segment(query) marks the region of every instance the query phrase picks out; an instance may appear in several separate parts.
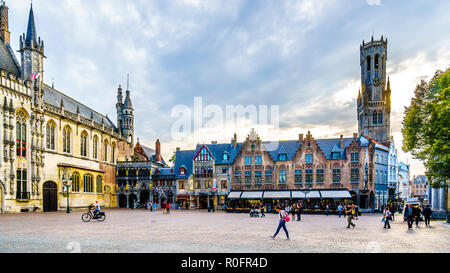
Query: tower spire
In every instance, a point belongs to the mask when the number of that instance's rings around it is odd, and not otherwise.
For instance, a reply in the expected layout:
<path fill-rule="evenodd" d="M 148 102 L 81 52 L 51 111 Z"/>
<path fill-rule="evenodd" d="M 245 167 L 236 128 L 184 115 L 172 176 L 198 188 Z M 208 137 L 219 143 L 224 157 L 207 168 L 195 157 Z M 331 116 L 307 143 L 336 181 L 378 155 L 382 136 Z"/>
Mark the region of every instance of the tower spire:
<path fill-rule="evenodd" d="M 34 15 L 32 4 L 32 2 L 31 2 L 29 15 L 27 31 L 25 42 L 27 46 L 29 46 L 33 47 L 34 45 L 38 45 L 37 40 L 37 33 L 35 24 Z"/>

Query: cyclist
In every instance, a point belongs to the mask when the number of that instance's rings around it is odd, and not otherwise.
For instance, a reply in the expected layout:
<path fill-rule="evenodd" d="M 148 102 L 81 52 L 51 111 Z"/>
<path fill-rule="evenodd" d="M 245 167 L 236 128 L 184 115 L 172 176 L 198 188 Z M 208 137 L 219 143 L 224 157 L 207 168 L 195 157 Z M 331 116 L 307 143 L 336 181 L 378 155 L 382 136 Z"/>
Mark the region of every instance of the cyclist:
<path fill-rule="evenodd" d="M 93 212 L 94 216 L 94 218 L 97 218 L 97 215 L 100 211 L 100 205 L 97 199 L 95 203 L 95 208 Z"/>

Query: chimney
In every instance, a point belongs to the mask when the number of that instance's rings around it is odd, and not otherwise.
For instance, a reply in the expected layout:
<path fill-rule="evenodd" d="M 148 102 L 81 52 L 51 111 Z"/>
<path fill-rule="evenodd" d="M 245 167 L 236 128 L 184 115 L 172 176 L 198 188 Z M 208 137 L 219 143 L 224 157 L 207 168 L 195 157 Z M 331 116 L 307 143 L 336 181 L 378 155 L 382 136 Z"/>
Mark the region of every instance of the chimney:
<path fill-rule="evenodd" d="M 358 133 L 353 133 L 353 138 L 356 139 L 358 138 Z"/>
<path fill-rule="evenodd" d="M 176 151 L 180 151 L 180 147 L 178 147 L 177 146 Z"/>
<path fill-rule="evenodd" d="M 303 142 L 304 136 L 303 134 L 299 134 L 299 142 Z"/>
<path fill-rule="evenodd" d="M 343 135 L 341 135 L 340 138 L 340 148 L 343 149 L 344 148 Z"/>
<path fill-rule="evenodd" d="M 233 148 L 234 149 L 238 148 L 237 147 L 237 135 L 235 132 L 234 137 L 232 140 Z"/>
<path fill-rule="evenodd" d="M 160 143 L 159 139 L 157 139 L 155 146 L 155 159 L 157 162 L 161 162 L 162 160 L 161 156 Z"/>
<path fill-rule="evenodd" d="M 8 44 L 10 44 L 10 36 L 8 18 L 8 8 L 3 0 L 0 3 L 0 39 L 2 39 L 5 45 Z"/>
<path fill-rule="evenodd" d="M 215 141 L 212 141 L 211 144 L 217 144 L 219 142 Z"/>

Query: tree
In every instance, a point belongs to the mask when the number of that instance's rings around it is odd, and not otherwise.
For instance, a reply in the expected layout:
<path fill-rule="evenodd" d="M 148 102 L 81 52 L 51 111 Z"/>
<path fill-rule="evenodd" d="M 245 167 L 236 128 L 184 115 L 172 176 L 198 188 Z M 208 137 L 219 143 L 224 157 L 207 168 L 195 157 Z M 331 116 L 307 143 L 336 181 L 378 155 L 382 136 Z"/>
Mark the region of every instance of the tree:
<path fill-rule="evenodd" d="M 170 162 L 174 164 L 175 162 L 176 155 L 176 151 L 174 151 L 172 156 L 169 161 Z"/>
<path fill-rule="evenodd" d="M 403 144 L 402 149 L 406 152 L 411 152 L 414 157 L 423 161 L 428 170 L 427 175 L 431 182 L 431 186 L 435 188 L 442 186 L 442 181 L 449 181 L 450 177 L 450 67 L 445 72 L 437 71 L 434 77 L 427 83 L 423 81 L 416 87 L 415 93 L 410 106 L 405 108 L 405 115 L 402 124 Z"/>

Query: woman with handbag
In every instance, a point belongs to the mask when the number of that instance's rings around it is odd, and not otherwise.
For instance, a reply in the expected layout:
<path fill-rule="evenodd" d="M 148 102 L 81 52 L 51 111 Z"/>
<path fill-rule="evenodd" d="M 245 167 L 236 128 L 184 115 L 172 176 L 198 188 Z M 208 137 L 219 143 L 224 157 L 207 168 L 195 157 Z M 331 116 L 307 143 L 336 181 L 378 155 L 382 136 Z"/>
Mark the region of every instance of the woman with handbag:
<path fill-rule="evenodd" d="M 286 227 L 286 222 L 290 221 L 289 214 L 285 211 L 285 207 L 283 206 L 282 206 L 279 212 L 279 224 L 275 234 L 272 237 L 274 240 L 282 227 L 285 232 L 287 237 L 286 241 L 287 240 L 289 240 L 289 235 L 288 231 Z"/>

